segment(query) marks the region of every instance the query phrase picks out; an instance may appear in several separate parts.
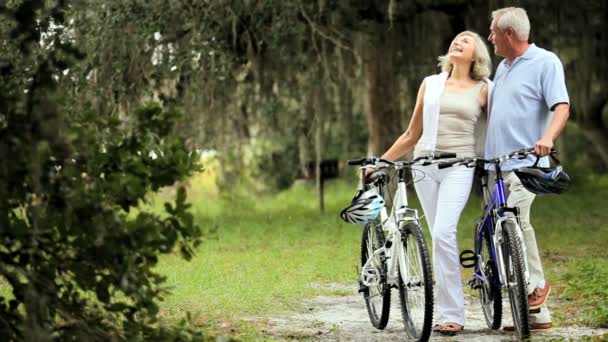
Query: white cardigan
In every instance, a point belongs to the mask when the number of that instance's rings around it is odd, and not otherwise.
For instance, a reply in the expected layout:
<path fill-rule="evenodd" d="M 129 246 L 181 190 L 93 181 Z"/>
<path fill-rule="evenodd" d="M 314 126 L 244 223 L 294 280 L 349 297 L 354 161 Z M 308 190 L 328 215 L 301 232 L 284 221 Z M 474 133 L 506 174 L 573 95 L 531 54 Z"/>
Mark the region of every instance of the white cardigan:
<path fill-rule="evenodd" d="M 423 130 L 422 135 L 417 144 L 415 150 L 418 151 L 435 151 L 439 118 L 440 102 L 440 98 L 444 91 L 445 84 L 448 77 L 447 71 L 436 75 L 432 75 L 425 78 L 425 90 L 423 100 Z M 483 157 L 484 152 L 485 138 L 487 127 L 487 119 L 488 115 L 481 115 L 478 120 L 475 126 L 475 152 L 478 157 Z M 487 113 L 490 113 L 491 97 L 491 93 L 493 89 L 493 82 L 486 78 L 484 81 L 488 84 Z"/>

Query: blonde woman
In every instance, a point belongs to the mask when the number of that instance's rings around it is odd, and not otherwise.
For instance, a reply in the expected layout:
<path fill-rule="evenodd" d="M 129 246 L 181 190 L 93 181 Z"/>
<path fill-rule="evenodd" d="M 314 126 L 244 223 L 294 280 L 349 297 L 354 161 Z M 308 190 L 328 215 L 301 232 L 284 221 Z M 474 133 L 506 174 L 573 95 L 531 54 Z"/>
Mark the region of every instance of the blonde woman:
<path fill-rule="evenodd" d="M 394 161 L 413 149 L 415 157 L 429 154 L 433 152 L 449 152 L 456 153 L 458 157 L 472 157 L 480 154 L 475 151 L 483 151 L 485 134 L 478 129 L 485 123 L 489 89 L 492 85 L 488 78 L 491 71 L 491 61 L 487 47 L 479 35 L 469 30 L 457 35 L 453 40 L 446 55 L 439 57 L 442 73 L 424 78 L 419 90 L 413 114 L 408 128 L 384 154 L 382 158 Z M 414 184 L 428 223 L 433 243 L 433 266 L 435 274 L 436 295 L 439 311 L 439 323 L 432 330 L 445 334 L 452 335 L 462 332 L 464 324 L 464 296 L 460 268 L 457 240 L 457 225 L 462 211 L 468 199 L 473 181 L 474 169 L 463 166 L 447 168 L 439 170 L 436 164 L 418 167 L 425 175 L 423 179 Z"/>

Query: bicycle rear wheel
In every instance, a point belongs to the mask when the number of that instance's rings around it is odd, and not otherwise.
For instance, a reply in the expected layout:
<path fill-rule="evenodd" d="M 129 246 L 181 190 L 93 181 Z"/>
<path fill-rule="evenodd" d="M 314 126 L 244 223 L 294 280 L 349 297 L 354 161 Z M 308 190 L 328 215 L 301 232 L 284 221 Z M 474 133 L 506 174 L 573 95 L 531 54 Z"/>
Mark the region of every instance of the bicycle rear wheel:
<path fill-rule="evenodd" d="M 406 331 L 410 338 L 420 341 L 426 341 L 430 338 L 433 315 L 433 291 L 432 272 L 428 249 L 421 229 L 416 223 L 408 223 L 401 229 L 402 237 L 402 246 L 399 258 L 399 293 L 401 306 L 401 310 Z"/>
<path fill-rule="evenodd" d="M 482 309 L 488 327 L 495 330 L 500 328 L 502 317 L 502 295 L 498 277 L 498 273 L 493 255 L 490 237 L 487 230 L 484 230 L 481 237 L 475 236 L 475 250 L 479 252 L 478 266 L 480 271 L 485 277 L 485 279 L 475 279 L 479 286 L 479 296 Z M 478 235 L 479 227 L 476 232 Z"/>
<path fill-rule="evenodd" d="M 363 233 L 361 251 L 362 278 L 360 282 L 370 320 L 373 326 L 378 329 L 384 329 L 388 322 L 390 307 L 390 287 L 387 283 L 386 272 L 386 260 L 384 254 L 374 256 L 374 251 L 384 246 L 385 239 L 382 227 L 377 221 L 372 221 L 365 226 Z M 367 268 L 364 267 L 370 258 L 373 258 Z M 364 285 L 362 281 L 364 279 L 370 286 Z"/>
<path fill-rule="evenodd" d="M 520 229 L 511 221 L 502 221 L 503 237 L 503 252 L 509 296 L 514 324 L 521 339 L 525 339 L 530 336 L 529 317 L 529 312 L 527 294 L 527 286 L 525 276 L 523 248 L 517 235 L 517 229 Z"/>

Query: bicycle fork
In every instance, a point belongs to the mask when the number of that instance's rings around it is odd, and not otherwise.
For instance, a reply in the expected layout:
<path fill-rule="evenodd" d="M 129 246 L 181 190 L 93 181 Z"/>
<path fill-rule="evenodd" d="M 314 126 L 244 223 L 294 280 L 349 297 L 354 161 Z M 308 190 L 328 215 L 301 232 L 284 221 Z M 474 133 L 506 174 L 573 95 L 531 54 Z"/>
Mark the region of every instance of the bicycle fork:
<path fill-rule="evenodd" d="M 527 249 L 522 230 L 516 220 L 510 217 L 502 217 L 496 222 L 495 233 L 493 237 L 493 241 L 495 249 L 500 283 L 509 287 L 517 285 L 515 284 L 508 283 L 506 273 L 504 255 L 502 245 L 503 240 L 504 242 L 504 236 L 502 227 L 502 223 L 507 220 L 512 222 L 516 229 L 516 237 L 519 241 L 521 246 L 524 263 L 524 274 L 526 285 L 526 289 L 529 284 L 529 269 L 527 257 Z"/>

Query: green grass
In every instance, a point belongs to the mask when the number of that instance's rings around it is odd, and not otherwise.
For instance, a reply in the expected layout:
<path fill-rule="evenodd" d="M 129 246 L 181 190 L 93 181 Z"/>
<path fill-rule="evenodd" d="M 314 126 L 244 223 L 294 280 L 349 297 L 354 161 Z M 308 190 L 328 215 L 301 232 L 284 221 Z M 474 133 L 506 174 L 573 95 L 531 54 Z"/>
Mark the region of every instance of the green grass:
<path fill-rule="evenodd" d="M 162 256 L 157 270 L 167 276 L 167 286 L 172 287 L 172 294 L 161 304 L 163 320 L 178 321 L 191 311 L 194 320 L 212 335 L 220 334 L 247 340 L 265 340 L 269 338 L 263 331 L 265 322 L 263 318 L 256 323 L 243 318 L 271 315 L 279 316 L 287 311 L 298 310 L 303 299 L 330 291 L 314 284 L 341 283 L 356 285 L 360 249 L 361 227 L 343 223 L 338 214 L 354 194 L 355 180 L 334 180 L 326 183 L 325 214 L 318 211 L 318 196 L 312 184 L 298 183 L 285 192 L 254 195 L 242 186 L 221 194 L 214 188 L 212 175 L 205 172 L 190 181 L 189 198 L 196 221 L 204 232 L 204 240 L 191 261 L 187 263 L 176 254 Z M 553 285 L 552 294 L 554 321 L 557 325 L 582 324 L 598 327 L 608 327 L 608 215 L 608 207 L 604 197 L 608 189 L 608 177 L 590 177 L 574 185 L 572 191 L 560 196 L 537 197 L 532 209 L 532 223 L 535 229 L 546 273 Z M 471 249 L 473 223 L 480 210 L 480 198 L 472 196 L 460 220 L 458 235 L 461 249 Z M 152 196 L 151 207 L 159 211 L 163 202 L 172 192 L 167 189 L 164 193 Z M 416 194 L 410 193 L 410 205 L 417 206 Z M 344 295 L 344 290 L 330 290 L 335 295 Z M 4 284 L 0 280 L 0 292 L 8 291 Z M 471 273 L 464 272 L 467 280 Z"/>
<path fill-rule="evenodd" d="M 564 288 L 557 297 L 561 300 L 566 302 L 561 311 L 562 320 L 571 319 L 575 320 L 579 323 L 599 328 L 608 328 L 608 303 L 605 298 L 608 298 L 608 263 L 605 258 L 593 257 L 584 259 L 580 258 L 571 263 L 566 266 L 566 271 L 556 276 Z M 582 306 L 586 310 L 576 310 Z"/>
<path fill-rule="evenodd" d="M 270 314 L 279 315 L 288 310 L 298 310 L 301 299 L 319 294 L 321 290 L 310 283 L 356 283 L 355 268 L 358 264 L 361 228 L 341 222 L 338 215 L 340 209 L 348 203 L 354 191 L 354 181 L 337 180 L 326 183 L 326 214 L 319 213 L 317 194 L 312 184 L 297 184 L 288 191 L 264 196 L 254 196 L 241 190 L 230 194 L 199 197 L 194 182 L 191 200 L 198 223 L 207 231 L 207 237 L 192 262 L 186 262 L 176 257 L 164 257 L 157 270 L 168 276 L 168 284 L 175 288 L 163 306 L 166 319 L 176 318 L 184 311 L 191 311 L 200 322 L 212 322 L 219 333 L 244 334 L 249 337 L 258 336 L 251 324 L 242 322 L 240 318 Z M 599 327 L 607 326 L 607 300 L 608 212 L 602 195 L 608 188 L 607 178 L 595 178 L 578 185 L 565 195 L 538 197 L 533 205 L 532 218 L 547 275 L 552 281 L 554 289 L 552 296 L 564 304 L 554 308 L 554 320 L 559 324 L 581 323 Z M 462 216 L 459 228 L 460 250 L 472 247 L 473 223 L 479 213 L 480 199 L 473 195 Z M 416 196 L 411 196 L 410 204 L 417 206 Z M 221 326 L 230 326 L 229 331 Z"/>
<path fill-rule="evenodd" d="M 202 199 L 193 195 L 191 199 L 198 224 L 207 230 L 206 237 L 193 260 L 186 262 L 176 256 L 163 257 L 157 270 L 168 277 L 167 284 L 174 287 L 173 293 L 163 305 L 163 312 L 168 319 L 179 318 L 184 311 L 191 311 L 199 322 L 217 321 L 230 326 L 239 324 L 239 318 L 296 310 L 302 298 L 328 291 L 310 284 L 331 282 L 351 283 L 356 280 L 355 268 L 358 260 L 361 229 L 342 222 L 337 213 L 353 193 L 351 186 L 343 182 L 328 183 L 325 215 L 319 212 L 316 192 L 311 184 L 298 184 L 287 192 L 265 197 L 255 197 L 234 193 Z M 334 290 L 337 295 L 344 294 Z"/>

